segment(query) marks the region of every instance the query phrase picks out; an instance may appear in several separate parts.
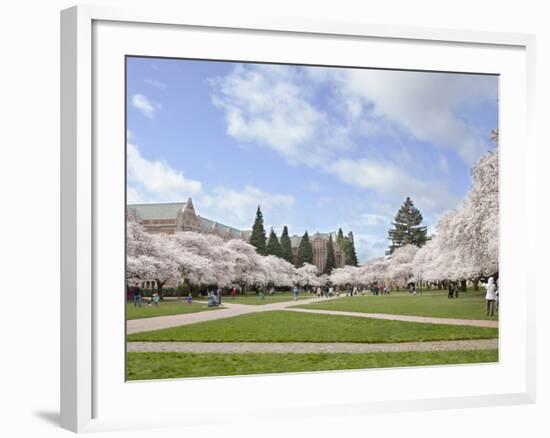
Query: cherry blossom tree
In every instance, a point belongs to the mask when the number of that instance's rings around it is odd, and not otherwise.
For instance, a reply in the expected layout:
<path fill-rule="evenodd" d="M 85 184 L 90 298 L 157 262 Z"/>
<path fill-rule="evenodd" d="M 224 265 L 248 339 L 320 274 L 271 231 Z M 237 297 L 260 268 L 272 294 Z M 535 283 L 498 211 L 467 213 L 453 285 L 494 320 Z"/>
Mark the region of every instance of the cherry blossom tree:
<path fill-rule="evenodd" d="M 417 246 L 411 244 L 395 249 L 389 261 L 388 267 L 383 280 L 384 282 L 388 281 L 393 285 L 400 287 L 405 287 L 411 280 L 413 276 L 413 261 L 419 249 Z"/>
<path fill-rule="evenodd" d="M 437 233 L 429 243 L 418 251 L 413 262 L 413 274 L 416 279 L 421 278 L 428 281 L 461 281 L 465 287 L 465 280 L 471 280 L 475 282 L 481 277 L 498 274 L 499 230 L 498 175 L 498 150 L 485 154 L 474 166 L 471 171 L 473 182 L 469 192 L 460 207 L 448 213 L 441 218 L 437 226 Z"/>
<path fill-rule="evenodd" d="M 341 268 L 337 268 L 333 270 L 330 276 L 330 282 L 335 285 L 340 286 L 351 285 L 355 285 L 359 283 L 358 277 L 361 271 L 361 268 L 352 266 L 345 266 Z"/>
<path fill-rule="evenodd" d="M 322 285 L 321 278 L 317 275 L 319 274 L 317 266 L 309 263 L 304 263 L 304 265 L 297 269 L 295 269 L 296 274 L 295 277 L 295 284 L 305 287 L 310 286 L 316 287 Z"/>

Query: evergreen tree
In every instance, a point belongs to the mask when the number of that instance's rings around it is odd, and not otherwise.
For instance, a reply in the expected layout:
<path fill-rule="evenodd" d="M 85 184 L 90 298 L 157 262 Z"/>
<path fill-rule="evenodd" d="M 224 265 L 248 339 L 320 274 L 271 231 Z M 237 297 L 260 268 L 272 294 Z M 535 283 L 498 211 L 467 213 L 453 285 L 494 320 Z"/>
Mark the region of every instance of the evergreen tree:
<path fill-rule="evenodd" d="M 333 241 L 332 236 L 331 234 L 328 241 L 327 256 L 326 261 L 323 273 L 329 275 L 331 274 L 332 270 L 336 268 L 336 263 L 333 245 Z"/>
<path fill-rule="evenodd" d="M 345 256 L 345 265 L 358 266 L 358 262 L 355 248 L 354 243 L 353 233 L 351 232 L 350 232 L 345 240 L 346 244 L 346 249 L 344 250 Z"/>
<path fill-rule="evenodd" d="M 410 244 L 420 247 L 426 243 L 427 239 L 427 227 L 419 225 L 423 222 L 422 214 L 414 205 L 408 196 L 398 211 L 392 224 L 393 228 L 388 231 L 388 239 L 391 240 L 391 244 L 386 254 L 392 254 L 395 249 Z"/>
<path fill-rule="evenodd" d="M 270 234 L 267 244 L 266 251 L 267 255 L 273 255 L 279 257 L 281 257 L 281 246 L 278 238 L 272 227 Z"/>
<path fill-rule="evenodd" d="M 313 249 L 307 231 L 306 231 L 300 241 L 298 249 L 298 261 L 297 266 L 299 267 L 306 263 L 313 263 Z"/>
<path fill-rule="evenodd" d="M 343 232 L 341 228 L 338 229 L 337 238 L 336 240 L 339 246 L 344 239 L 344 237 Z"/>
<path fill-rule="evenodd" d="M 250 238 L 249 243 L 254 246 L 259 254 L 266 255 L 266 234 L 264 226 L 263 216 L 259 206 L 258 205 L 255 221 L 252 228 L 252 233 Z"/>
<path fill-rule="evenodd" d="M 290 263 L 293 263 L 293 259 L 291 245 L 291 241 L 289 237 L 288 230 L 287 226 L 285 225 L 280 239 L 281 253 L 281 257 Z"/>
<path fill-rule="evenodd" d="M 346 265 L 357 266 L 358 264 L 357 258 L 355 250 L 353 238 L 353 234 L 350 232 L 347 237 L 344 237 L 343 233 L 340 227 L 337 234 L 336 242 L 342 251 L 344 256 L 344 264 Z"/>

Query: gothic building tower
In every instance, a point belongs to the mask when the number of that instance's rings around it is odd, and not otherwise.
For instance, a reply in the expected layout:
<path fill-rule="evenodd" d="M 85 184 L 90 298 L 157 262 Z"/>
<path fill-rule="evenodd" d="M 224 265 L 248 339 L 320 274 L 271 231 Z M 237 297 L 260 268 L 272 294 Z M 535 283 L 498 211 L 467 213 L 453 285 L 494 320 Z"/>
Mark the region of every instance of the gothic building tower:
<path fill-rule="evenodd" d="M 201 224 L 197 216 L 194 208 L 193 203 L 191 198 L 189 198 L 182 208 L 178 212 L 176 219 L 176 231 L 188 231 L 201 232 Z"/>

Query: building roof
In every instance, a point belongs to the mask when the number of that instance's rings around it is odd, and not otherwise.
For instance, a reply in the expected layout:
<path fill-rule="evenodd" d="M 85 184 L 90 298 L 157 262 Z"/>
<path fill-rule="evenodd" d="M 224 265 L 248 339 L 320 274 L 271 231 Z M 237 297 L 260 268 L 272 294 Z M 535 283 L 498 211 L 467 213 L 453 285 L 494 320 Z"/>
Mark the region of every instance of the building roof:
<path fill-rule="evenodd" d="M 157 203 L 153 204 L 129 204 L 128 208 L 134 212 L 136 219 L 140 221 L 145 220 L 172 219 L 176 219 L 178 211 L 185 206 L 186 203 Z"/>
<path fill-rule="evenodd" d="M 127 206 L 133 213 L 137 221 L 149 220 L 172 219 L 176 219 L 179 212 L 188 202 L 180 202 L 178 203 L 164 203 L 142 204 L 130 204 Z M 219 236 L 229 236 L 232 238 L 243 238 L 247 240 L 250 238 L 251 230 L 242 230 L 196 215 L 200 223 L 201 230 L 206 233 L 215 231 Z M 331 234 L 335 242 L 338 233 L 321 233 L 317 232 L 310 235 L 310 240 L 314 240 L 317 236 L 328 240 Z M 300 235 L 291 235 L 290 238 L 292 247 L 298 247 L 302 236 Z"/>
<path fill-rule="evenodd" d="M 129 204 L 128 207 L 134 214 L 136 220 L 141 221 L 145 220 L 176 219 L 179 211 L 188 204 L 187 203 L 166 203 L 144 204 Z M 241 232 L 246 239 L 250 238 L 251 230 L 241 230 L 197 215 L 202 231 L 207 232 L 211 232 L 215 229 L 218 235 L 224 236 L 229 235 L 234 238 L 241 238 Z"/>

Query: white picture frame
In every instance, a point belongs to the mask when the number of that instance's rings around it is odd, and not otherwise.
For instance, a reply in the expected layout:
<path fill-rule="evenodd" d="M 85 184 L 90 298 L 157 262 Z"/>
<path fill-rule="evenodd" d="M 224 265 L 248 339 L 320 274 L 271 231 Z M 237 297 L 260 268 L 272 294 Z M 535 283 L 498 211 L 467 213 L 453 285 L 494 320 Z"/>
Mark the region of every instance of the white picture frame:
<path fill-rule="evenodd" d="M 187 11 L 139 10 L 79 5 L 61 12 L 61 366 L 61 426 L 76 432 L 200 424 L 209 420 L 200 410 L 183 413 L 177 406 L 160 415 L 140 419 L 120 407 L 129 399 L 165 397 L 171 401 L 184 386 L 187 394 L 202 403 L 209 400 L 200 393 L 215 394 L 218 400 L 228 400 L 231 396 L 262 401 L 219 416 L 219 421 L 234 421 L 236 413 L 243 418 L 291 414 L 293 418 L 375 412 L 529 403 L 535 400 L 535 322 L 534 315 L 535 273 L 513 253 L 533 253 L 536 243 L 530 234 L 521 241 L 509 231 L 517 221 L 534 224 L 535 196 L 535 144 L 532 131 L 534 104 L 534 37 L 529 35 L 347 23 L 249 17 L 228 20 L 214 15 L 199 16 Z M 384 44 L 388 52 L 378 49 L 379 64 L 385 59 L 394 59 L 383 67 L 496 73 L 502 75 L 501 130 L 502 244 L 502 288 L 519 289 L 519 294 L 502 297 L 500 363 L 456 368 L 457 385 L 442 389 L 438 382 L 444 380 L 449 367 L 422 367 L 412 370 L 382 370 L 179 380 L 155 382 L 124 383 L 121 367 L 124 313 L 102 291 L 102 286 L 113 280 L 109 269 L 121 269 L 121 226 L 104 213 L 119 205 L 124 171 L 121 159 L 124 147 L 123 94 L 118 94 L 125 77 L 121 76 L 121 54 L 149 54 L 182 56 L 169 42 L 181 34 L 198 42 L 190 54 L 211 59 L 282 59 L 277 50 L 285 50 L 286 61 L 301 61 L 300 46 L 291 54 L 289 43 L 302 41 L 314 60 L 335 58 L 334 64 L 346 65 L 345 53 L 337 54 L 338 47 L 365 44 Z M 296 390 L 296 399 L 290 404 L 282 391 L 290 386 Z M 222 32 L 230 33 L 236 44 L 218 44 Z M 480 381 L 470 386 L 461 381 L 476 372 Z M 387 382 L 410 382 L 392 389 Z M 510 207 L 520 201 L 523 207 L 513 211 Z M 107 338 L 118 326 L 122 333 Z M 139 39 L 146 31 L 148 43 Z M 118 214 L 123 224 L 123 204 Z M 315 391 L 322 379 L 323 391 Z M 247 40 L 248 48 L 237 42 Z M 403 59 L 394 61 L 397 52 Z M 234 55 L 226 53 L 232 46 Z M 101 110 L 109 106 L 109 114 Z M 363 384 L 369 391 L 360 391 Z"/>

